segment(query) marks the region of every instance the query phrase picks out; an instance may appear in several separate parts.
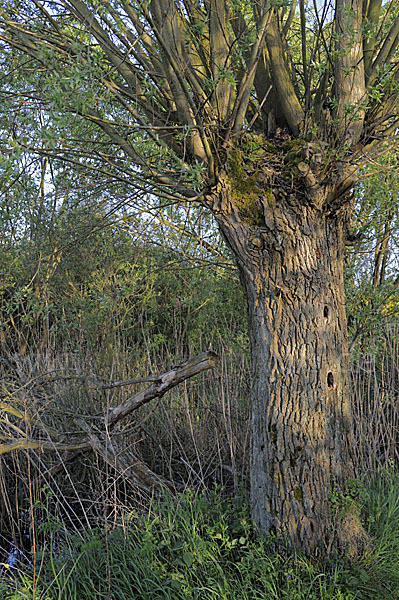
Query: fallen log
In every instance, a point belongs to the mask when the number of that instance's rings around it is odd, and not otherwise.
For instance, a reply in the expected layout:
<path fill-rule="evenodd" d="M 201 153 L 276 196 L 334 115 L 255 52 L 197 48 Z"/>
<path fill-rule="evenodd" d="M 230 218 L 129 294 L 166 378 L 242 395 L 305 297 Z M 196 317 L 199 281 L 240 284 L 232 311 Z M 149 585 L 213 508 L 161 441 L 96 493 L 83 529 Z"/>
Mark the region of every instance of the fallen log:
<path fill-rule="evenodd" d="M 114 425 L 145 404 L 156 398 L 161 398 L 171 389 L 186 380 L 217 365 L 218 357 L 214 352 L 210 351 L 201 354 L 173 367 L 168 371 L 160 375 L 146 378 L 117 382 L 115 387 L 146 381 L 150 381 L 151 385 L 130 397 L 115 407 L 110 407 L 102 419 L 97 417 L 95 427 L 82 417 L 75 417 L 74 422 L 82 434 L 76 433 L 72 439 L 51 431 L 43 425 L 38 439 L 33 439 L 19 427 L 20 437 L 8 437 L 6 444 L 0 443 L 0 454 L 11 452 L 19 449 L 62 452 L 64 455 L 62 463 L 64 467 L 68 457 L 65 453 L 71 452 L 71 460 L 82 452 L 90 450 L 98 454 L 132 484 L 146 491 L 156 492 L 166 487 L 173 488 L 173 484 L 155 473 L 142 461 L 130 451 L 119 450 L 119 446 L 112 438 L 112 430 Z M 38 422 L 33 415 L 27 420 Z M 100 387 L 114 387 L 111 383 Z"/>

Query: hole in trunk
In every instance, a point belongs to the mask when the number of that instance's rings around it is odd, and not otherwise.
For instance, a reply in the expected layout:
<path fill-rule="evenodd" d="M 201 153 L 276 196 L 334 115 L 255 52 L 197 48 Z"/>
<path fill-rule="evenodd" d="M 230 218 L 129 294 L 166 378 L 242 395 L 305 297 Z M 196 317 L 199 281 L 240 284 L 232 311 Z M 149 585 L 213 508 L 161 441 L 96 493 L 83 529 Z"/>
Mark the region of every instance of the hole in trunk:
<path fill-rule="evenodd" d="M 332 372 L 329 372 L 327 376 L 327 384 L 329 388 L 332 388 L 334 384 L 334 378 Z"/>
<path fill-rule="evenodd" d="M 329 315 L 329 310 L 328 306 L 324 306 L 324 308 L 323 313 L 325 318 L 327 319 Z"/>

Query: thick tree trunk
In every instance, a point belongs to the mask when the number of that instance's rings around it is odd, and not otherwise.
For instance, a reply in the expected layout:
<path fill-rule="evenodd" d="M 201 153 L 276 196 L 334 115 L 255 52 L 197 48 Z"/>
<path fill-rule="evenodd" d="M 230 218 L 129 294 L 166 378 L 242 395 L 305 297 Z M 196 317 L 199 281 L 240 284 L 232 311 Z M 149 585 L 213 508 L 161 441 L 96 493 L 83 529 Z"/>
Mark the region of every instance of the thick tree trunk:
<path fill-rule="evenodd" d="M 340 486 L 354 473 L 351 456 L 352 434 L 352 420 L 347 387 L 348 352 L 343 277 L 343 218 L 330 216 L 301 197 L 282 196 L 273 204 L 261 200 L 264 223 L 257 227 L 246 225 L 231 199 L 231 194 L 224 189 L 219 224 L 236 257 L 248 307 L 248 318 L 252 357 L 251 493 L 253 516 L 260 532 L 275 531 L 291 538 L 296 545 L 308 551 L 332 543 L 333 527 L 329 496 L 335 485 Z"/>

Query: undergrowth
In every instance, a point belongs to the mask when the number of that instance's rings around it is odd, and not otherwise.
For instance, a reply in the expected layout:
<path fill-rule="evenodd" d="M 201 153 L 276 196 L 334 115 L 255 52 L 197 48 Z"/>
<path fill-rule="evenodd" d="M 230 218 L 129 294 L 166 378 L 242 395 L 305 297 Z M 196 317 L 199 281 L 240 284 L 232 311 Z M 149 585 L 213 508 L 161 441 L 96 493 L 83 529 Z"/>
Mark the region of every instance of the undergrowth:
<path fill-rule="evenodd" d="M 88 600 L 103 598 L 109 600 L 322 600 L 395 600 L 399 595 L 399 479 L 391 474 L 384 474 L 367 485 L 363 497 L 363 519 L 372 540 L 362 556 L 355 561 L 333 556 L 328 562 L 304 557 L 276 544 L 272 536 L 256 536 L 251 523 L 245 495 L 225 498 L 220 487 L 209 494 L 195 494 L 189 491 L 176 497 L 166 497 L 150 509 L 145 517 L 135 511 L 126 514 L 123 520 L 112 530 L 97 529 L 76 533 L 68 532 L 63 523 L 50 515 L 38 528 L 38 535 L 48 533 L 35 558 L 35 574 L 31 564 L 23 569 L 21 565 L 3 566 L 0 592 L 2 600 Z"/>

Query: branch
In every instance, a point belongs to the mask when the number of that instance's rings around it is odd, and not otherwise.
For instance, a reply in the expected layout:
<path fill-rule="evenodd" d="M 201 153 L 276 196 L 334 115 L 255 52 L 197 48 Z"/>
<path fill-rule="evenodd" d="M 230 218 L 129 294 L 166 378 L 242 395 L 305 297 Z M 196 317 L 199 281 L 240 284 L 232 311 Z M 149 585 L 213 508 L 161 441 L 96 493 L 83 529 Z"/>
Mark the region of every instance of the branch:
<path fill-rule="evenodd" d="M 88 27 L 88 31 L 93 35 L 104 51 L 111 63 L 121 75 L 127 83 L 132 91 L 136 91 L 136 75 L 130 62 L 126 60 L 126 57 L 111 40 L 110 38 L 95 18 L 93 12 L 80 0 L 74 0 L 64 1 L 62 3 L 71 13 L 75 15 L 77 19 Z"/>
<path fill-rule="evenodd" d="M 305 107 L 308 108 L 310 97 L 310 84 L 308 68 L 307 59 L 307 53 L 306 30 L 306 20 L 305 11 L 304 0 L 299 0 L 300 15 L 301 29 L 301 49 L 302 53 L 303 75 L 305 91 Z"/>
<path fill-rule="evenodd" d="M 223 77 L 225 71 L 230 67 L 230 52 L 231 52 L 227 28 L 226 8 L 224 0 L 210 0 L 209 31 L 211 58 L 211 62 L 213 74 L 213 79 L 216 85 L 214 98 L 219 118 L 221 121 L 225 119 L 229 110 L 230 103 L 231 87 L 227 77 Z"/>
<path fill-rule="evenodd" d="M 369 80 L 373 55 L 375 49 L 377 33 L 377 29 L 381 8 L 382 0 L 368 0 L 367 9 L 364 16 L 367 20 L 366 22 L 370 28 L 368 35 L 365 35 L 363 41 L 364 66 L 366 81 L 367 86 L 370 82 Z"/>
<path fill-rule="evenodd" d="M 361 107 L 366 98 L 366 91 L 363 56 L 362 11 L 362 0 L 336 0 L 336 13 L 335 17 L 336 39 L 335 68 L 335 95 L 337 103 L 338 137 L 342 140 L 347 136 L 348 130 L 351 129 L 351 145 L 355 146 L 362 134 L 364 118 L 364 111 Z"/>
<path fill-rule="evenodd" d="M 214 174 L 214 160 L 209 143 L 202 126 L 202 121 L 198 113 L 196 105 L 187 82 L 192 79 L 186 75 L 192 65 L 184 65 L 183 55 L 181 48 L 180 32 L 176 14 L 176 7 L 174 3 L 167 0 L 165 15 L 169 18 L 165 20 L 159 8 L 158 1 L 151 3 L 156 18 L 152 18 L 147 8 L 143 7 L 143 13 L 157 40 L 163 53 L 165 69 L 176 105 L 177 112 L 181 122 L 193 128 L 193 132 L 190 142 L 194 155 L 208 165 L 209 174 Z M 171 40 L 175 42 L 172 46 Z M 159 26 L 157 23 L 158 16 Z"/>
<path fill-rule="evenodd" d="M 378 75 L 379 70 L 388 62 L 393 53 L 399 45 L 399 16 L 394 22 L 388 34 L 385 39 L 384 43 L 375 60 L 372 67 L 368 81 L 369 86 L 374 82 Z"/>
<path fill-rule="evenodd" d="M 290 10 L 286 21 L 283 28 L 282 33 L 283 38 L 285 38 L 289 31 L 291 27 L 296 10 L 296 6 L 297 0 L 293 0 L 291 4 Z"/>
<path fill-rule="evenodd" d="M 114 425 L 126 416 L 144 404 L 155 398 L 160 398 L 169 390 L 185 380 L 193 376 L 216 366 L 218 359 L 217 355 L 213 351 L 208 351 L 193 358 L 180 365 L 174 367 L 169 371 L 159 376 L 155 380 L 151 386 L 139 392 L 116 407 L 110 408 L 105 419 L 105 423 L 107 427 Z"/>
<path fill-rule="evenodd" d="M 272 11 L 264 10 L 263 16 L 260 25 L 255 42 L 253 46 L 250 59 L 248 62 L 247 70 L 242 79 L 233 110 L 233 133 L 237 133 L 241 130 L 243 126 L 253 84 L 255 77 L 258 64 L 260 60 L 262 47 L 264 42 L 267 30 L 271 22 L 273 15 Z"/>
<path fill-rule="evenodd" d="M 304 117 L 304 113 L 296 94 L 291 76 L 287 68 L 283 51 L 282 43 L 275 14 L 266 30 L 266 41 L 270 59 L 270 64 L 274 86 L 278 97 L 281 103 L 281 107 L 286 121 L 289 127 L 294 135 L 299 135 Z"/>

